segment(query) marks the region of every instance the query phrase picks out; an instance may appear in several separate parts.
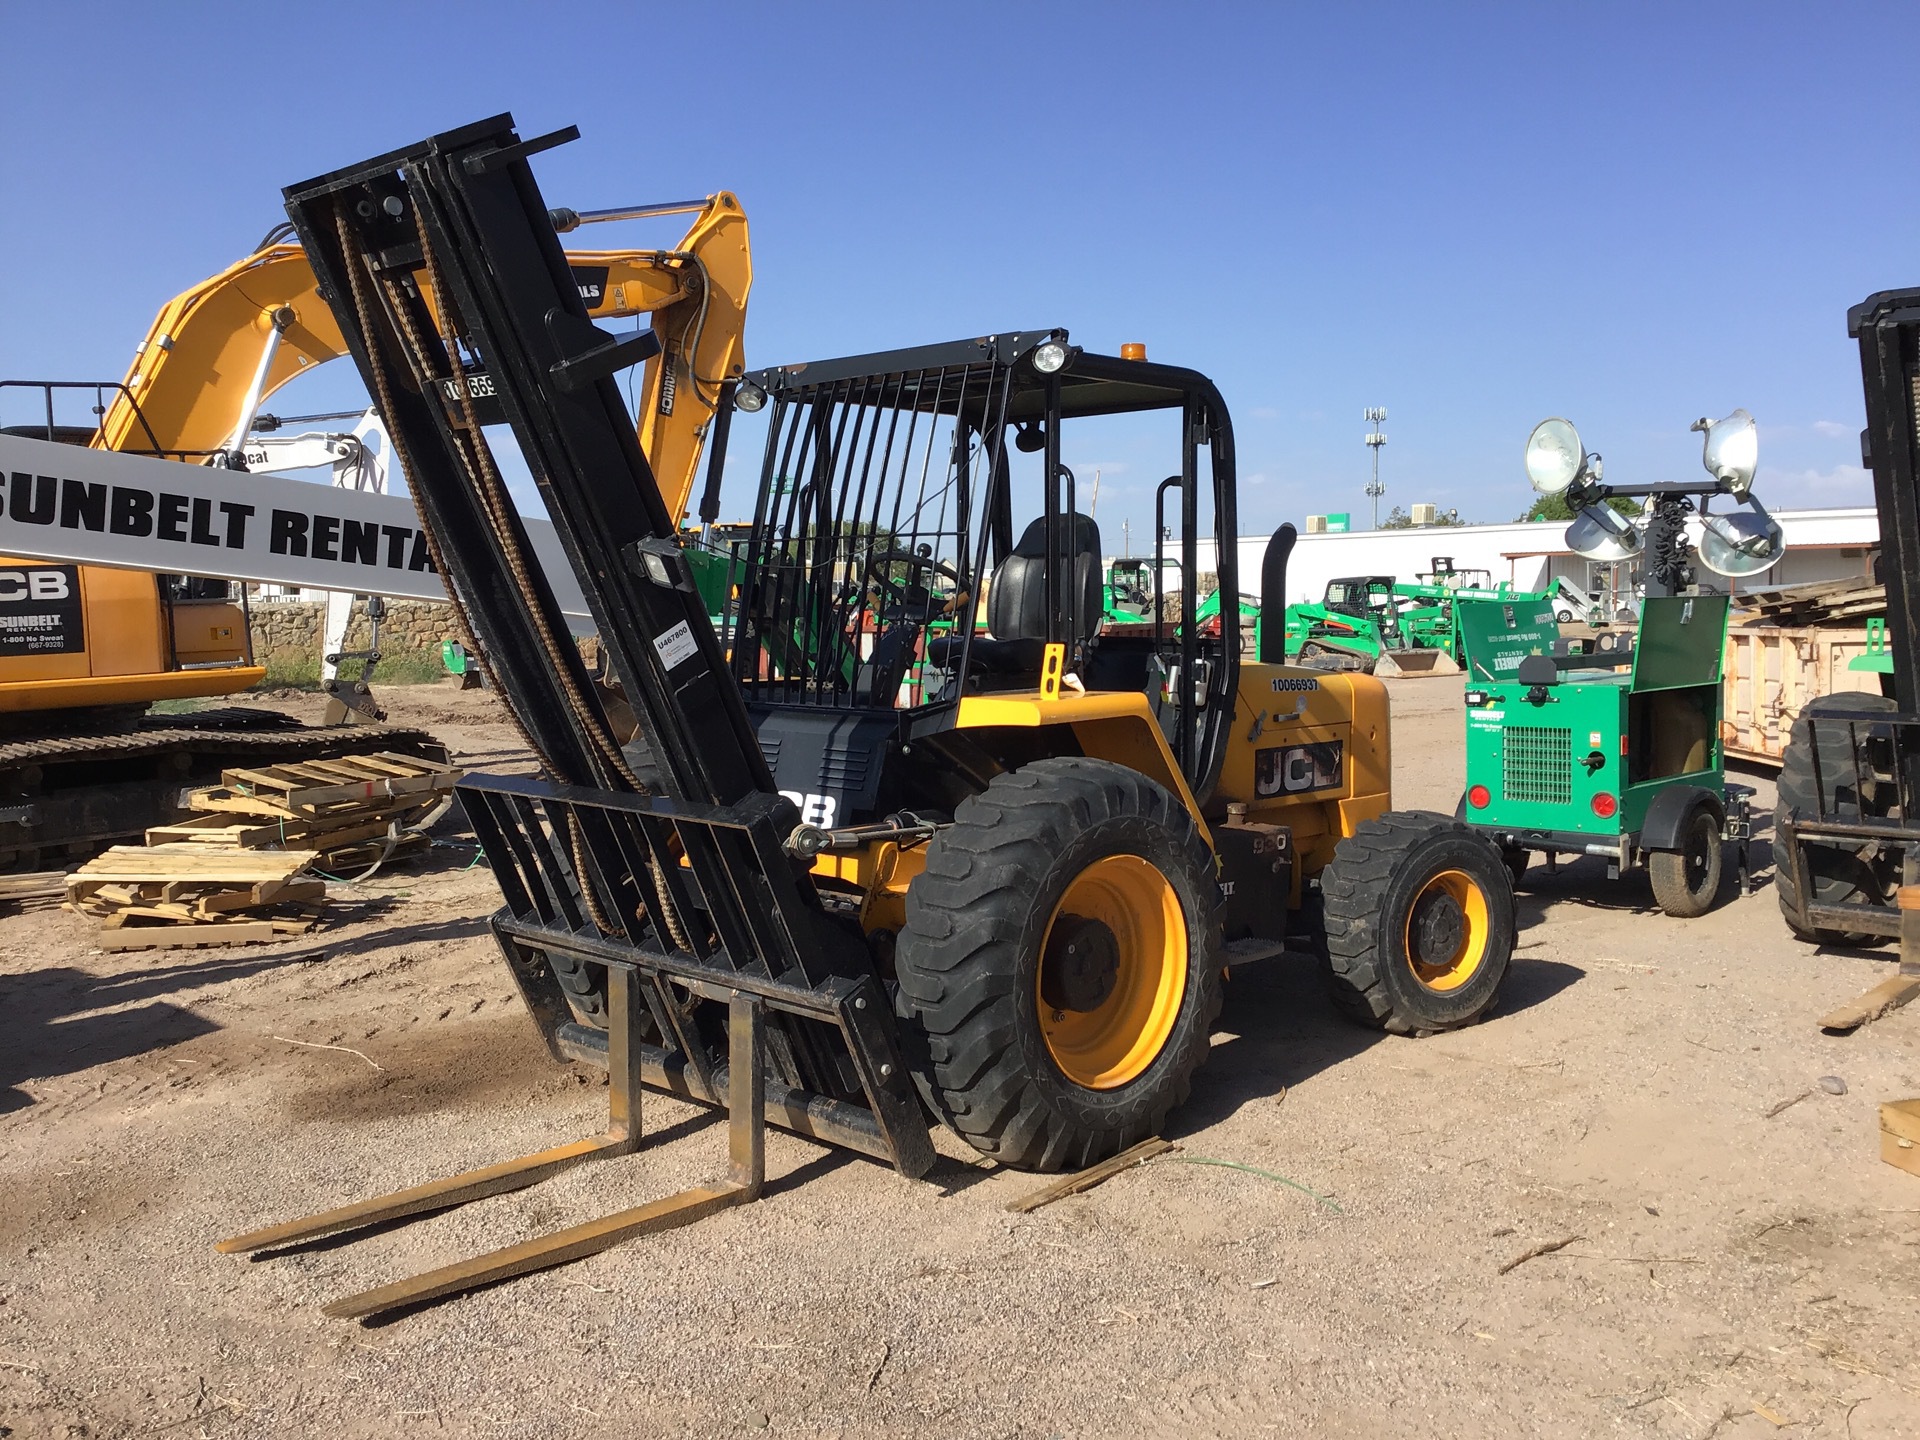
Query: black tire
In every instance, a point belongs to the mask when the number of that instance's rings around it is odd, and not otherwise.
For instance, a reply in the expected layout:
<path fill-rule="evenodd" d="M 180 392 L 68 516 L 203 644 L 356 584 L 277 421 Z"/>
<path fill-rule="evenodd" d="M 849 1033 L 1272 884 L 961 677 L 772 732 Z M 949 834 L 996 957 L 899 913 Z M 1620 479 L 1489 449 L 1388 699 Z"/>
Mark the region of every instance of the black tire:
<path fill-rule="evenodd" d="M 1557 622 L 1562 624 L 1571 623 L 1573 616 L 1572 611 L 1565 609 L 1556 610 L 1556 618 Z"/>
<path fill-rule="evenodd" d="M 1891 698 L 1862 692 L 1820 696 L 1807 703 L 1793 725 L 1777 785 L 1772 848 L 1775 892 L 1788 928 L 1805 943 L 1862 946 L 1885 945 L 1889 937 L 1797 925 L 1794 916 L 1799 896 L 1793 855 L 1784 840 L 1777 820 L 1793 811 L 1809 817 L 1817 812 L 1811 730 L 1805 716 L 1892 714 L 1898 708 Z M 1844 904 L 1863 894 L 1885 897 L 1887 881 L 1857 850 L 1828 843 L 1803 845 L 1816 903 Z M 1823 730 L 1819 768 L 1826 785 L 1825 803 L 1830 810 L 1843 789 L 1851 803 L 1853 760 L 1848 754 L 1845 733 Z M 1867 797 L 1859 797 L 1868 813 L 1885 813 Z"/>
<path fill-rule="evenodd" d="M 1519 847 L 1506 846 L 1502 848 L 1502 859 L 1507 867 L 1512 885 L 1518 889 L 1531 862 L 1531 850 Z"/>
<path fill-rule="evenodd" d="M 1332 995 L 1343 1012 L 1360 1023 L 1402 1034 L 1421 1034 L 1459 1027 L 1479 1020 L 1494 1003 L 1516 939 L 1515 905 L 1510 874 L 1497 845 L 1454 820 L 1428 812 L 1390 812 L 1363 824 L 1337 847 L 1333 861 L 1320 875 Z M 1459 944 L 1442 960 L 1450 937 Z"/>
<path fill-rule="evenodd" d="M 1651 852 L 1646 865 L 1656 901 L 1664 913 L 1673 918 L 1697 918 L 1712 909 L 1719 899 L 1725 875 L 1722 826 L 1705 804 L 1697 806 L 1684 824 L 1680 850 Z"/>
<path fill-rule="evenodd" d="M 928 844 L 925 870 L 911 885 L 897 951 L 897 1009 L 910 1064 L 931 1109 L 976 1150 L 1013 1167 L 1036 1170 L 1079 1169 L 1158 1132 L 1170 1111 L 1186 1099 L 1221 1004 L 1221 902 L 1212 855 L 1182 803 L 1164 788 L 1123 765 L 1083 758 L 1052 758 L 1001 775 L 955 810 L 955 822 Z M 1068 973 L 1068 961 L 1087 918 L 1058 908 L 1072 885 L 1083 900 L 1152 890 L 1102 888 L 1104 875 L 1156 885 L 1142 864 L 1159 876 L 1164 930 L 1158 972 L 1144 942 L 1129 953 L 1124 938 L 1103 924 L 1091 934 L 1096 954 L 1105 954 L 1099 930 L 1117 947 L 1111 971 Z M 1074 1069 L 1095 1052 L 1069 1050 L 1105 1013 L 1111 1038 L 1127 1032 L 1142 995 L 1157 997 L 1128 1057 L 1104 1071 Z M 1174 935 L 1181 939 L 1179 988 L 1172 990 Z M 1082 1010 L 1065 998 L 1075 986 L 1094 1003 Z M 1047 985 L 1058 986 L 1050 1013 L 1042 1015 Z M 1178 901 L 1177 923 L 1167 920 L 1166 896 Z"/>

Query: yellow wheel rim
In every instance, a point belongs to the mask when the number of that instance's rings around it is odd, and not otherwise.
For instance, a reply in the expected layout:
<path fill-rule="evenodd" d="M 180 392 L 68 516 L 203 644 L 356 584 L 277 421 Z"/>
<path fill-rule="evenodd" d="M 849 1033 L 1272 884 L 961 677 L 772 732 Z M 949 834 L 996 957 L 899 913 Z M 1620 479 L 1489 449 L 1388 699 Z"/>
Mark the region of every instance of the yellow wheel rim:
<path fill-rule="evenodd" d="M 1405 955 L 1415 977 L 1426 989 L 1443 994 L 1463 987 L 1479 971 L 1487 956 L 1490 932 L 1486 894 L 1477 880 L 1460 870 L 1447 870 L 1433 875 L 1421 888 L 1410 905 L 1404 932 Z"/>
<path fill-rule="evenodd" d="M 1074 879 L 1054 909 L 1042 938 L 1035 997 L 1041 1031 L 1051 1057 L 1067 1080 L 1091 1090 L 1111 1090 L 1131 1082 L 1147 1070 L 1163 1050 L 1178 1018 L 1187 984 L 1189 956 L 1186 918 L 1176 891 L 1157 867 L 1136 855 L 1115 855 L 1093 862 Z"/>

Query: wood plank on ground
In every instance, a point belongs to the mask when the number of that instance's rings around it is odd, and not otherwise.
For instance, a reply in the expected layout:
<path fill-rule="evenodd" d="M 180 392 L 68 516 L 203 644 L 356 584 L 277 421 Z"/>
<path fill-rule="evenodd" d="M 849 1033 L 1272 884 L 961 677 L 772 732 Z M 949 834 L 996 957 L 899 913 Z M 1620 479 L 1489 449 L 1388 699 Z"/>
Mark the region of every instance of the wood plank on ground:
<path fill-rule="evenodd" d="M 1904 1006 L 1920 994 L 1920 977 L 1900 975 L 1890 978 L 1821 1018 L 1819 1028 L 1832 1032 L 1850 1032 Z"/>
<path fill-rule="evenodd" d="M 1152 1137 L 1075 1174 L 1064 1177 L 1009 1203 L 1005 1208 L 1012 1213 L 1028 1213 L 1056 1201 L 1092 1188 L 1121 1173 L 1175 1148 L 1173 1144 L 1158 1137 Z"/>
<path fill-rule="evenodd" d="M 98 941 L 102 948 L 110 951 L 262 943 L 276 939 L 283 933 L 271 921 L 240 923 L 125 926 L 102 933 Z"/>

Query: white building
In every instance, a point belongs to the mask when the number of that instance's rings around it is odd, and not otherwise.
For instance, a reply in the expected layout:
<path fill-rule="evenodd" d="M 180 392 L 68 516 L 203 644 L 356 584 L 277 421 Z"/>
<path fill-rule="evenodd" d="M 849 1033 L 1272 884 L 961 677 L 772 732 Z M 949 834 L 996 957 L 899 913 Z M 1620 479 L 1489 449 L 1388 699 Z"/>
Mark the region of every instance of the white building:
<path fill-rule="evenodd" d="M 1434 569 L 1435 558 L 1448 557 L 1455 569 L 1488 571 L 1496 582 L 1507 580 L 1523 591 L 1542 591 L 1563 575 L 1582 590 L 1606 590 L 1605 566 L 1594 566 L 1565 547 L 1563 522 L 1434 527 L 1299 535 L 1288 566 L 1287 603 L 1320 600 L 1328 581 L 1345 576 L 1387 574 L 1405 582 Z M 1871 507 L 1773 511 L 1784 531 L 1788 551 L 1771 570 L 1748 581 L 1732 582 L 1696 566 L 1702 583 L 1717 589 L 1767 588 L 1854 576 L 1867 578 L 1879 539 L 1876 511 Z M 1261 565 L 1269 536 L 1243 536 L 1238 543 L 1239 588 L 1244 594 L 1260 595 Z M 1218 571 L 1214 545 L 1204 541 L 1198 548 L 1198 569 L 1202 575 Z"/>

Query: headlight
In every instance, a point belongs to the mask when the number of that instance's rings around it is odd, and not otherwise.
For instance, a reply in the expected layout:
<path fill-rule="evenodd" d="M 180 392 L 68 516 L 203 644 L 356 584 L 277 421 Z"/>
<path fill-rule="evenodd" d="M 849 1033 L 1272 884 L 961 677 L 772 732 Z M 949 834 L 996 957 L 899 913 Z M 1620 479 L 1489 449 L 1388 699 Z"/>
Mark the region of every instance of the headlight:
<path fill-rule="evenodd" d="M 1043 374 L 1053 374 L 1062 369 L 1066 363 L 1068 356 L 1067 346 L 1060 341 L 1050 340 L 1036 347 L 1032 353 L 1032 362 L 1035 370 Z"/>
<path fill-rule="evenodd" d="M 1584 463 L 1584 451 L 1576 430 L 1569 421 L 1557 417 L 1544 420 L 1535 427 L 1528 440 L 1525 453 L 1525 464 L 1531 485 L 1538 493 L 1551 496 L 1564 492 L 1580 474 Z"/>
<path fill-rule="evenodd" d="M 767 401 L 767 394 L 762 388 L 750 381 L 742 381 L 737 387 L 734 398 L 735 408 L 746 413 L 755 413 L 763 409 Z"/>

